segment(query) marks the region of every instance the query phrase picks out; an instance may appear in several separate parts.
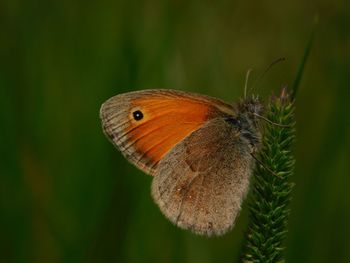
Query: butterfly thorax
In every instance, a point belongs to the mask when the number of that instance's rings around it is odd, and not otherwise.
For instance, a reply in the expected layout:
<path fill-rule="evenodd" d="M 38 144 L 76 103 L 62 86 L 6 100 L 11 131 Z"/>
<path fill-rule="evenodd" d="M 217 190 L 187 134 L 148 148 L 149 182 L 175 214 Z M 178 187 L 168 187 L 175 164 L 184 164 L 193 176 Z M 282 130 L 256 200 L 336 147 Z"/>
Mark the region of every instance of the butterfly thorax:
<path fill-rule="evenodd" d="M 260 133 L 258 127 L 258 118 L 261 114 L 263 109 L 262 105 L 255 97 L 250 99 L 243 99 L 235 105 L 236 112 L 237 116 L 228 118 L 228 121 L 237 128 L 241 135 L 244 140 L 248 140 L 249 144 L 251 147 L 251 151 L 254 152 L 259 148 L 261 139 Z"/>

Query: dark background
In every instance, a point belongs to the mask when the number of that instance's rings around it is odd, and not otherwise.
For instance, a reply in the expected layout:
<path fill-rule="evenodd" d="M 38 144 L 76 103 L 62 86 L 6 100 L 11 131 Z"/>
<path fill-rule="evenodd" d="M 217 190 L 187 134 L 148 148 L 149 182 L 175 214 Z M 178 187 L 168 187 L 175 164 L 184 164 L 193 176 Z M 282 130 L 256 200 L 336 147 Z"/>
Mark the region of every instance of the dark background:
<path fill-rule="evenodd" d="M 349 128 L 350 98 L 350 1 L 345 1 L 231 1 L 82 1 L 6 0 L 0 2 L 0 161 L 0 262 L 236 262 L 247 223 L 246 203 L 235 228 L 225 236 L 218 238 L 202 238 L 175 227 L 165 219 L 151 199 L 150 190 L 151 178 L 130 165 L 113 147 L 103 135 L 98 114 L 101 103 L 109 97 L 122 92 L 150 88 L 171 88 L 204 93 L 232 102 L 242 96 L 246 70 L 254 68 L 251 84 L 269 64 L 279 57 L 286 57 L 286 61 L 276 66 L 258 83 L 257 91 L 265 101 L 271 93 L 277 93 L 282 85 L 292 84 L 311 32 L 315 15 L 319 17 L 313 48 L 306 66 L 296 103 L 297 139 L 295 152 L 297 163 L 296 172 L 292 179 L 296 184 L 294 189 L 286 251 L 286 262 L 350 262 Z"/>

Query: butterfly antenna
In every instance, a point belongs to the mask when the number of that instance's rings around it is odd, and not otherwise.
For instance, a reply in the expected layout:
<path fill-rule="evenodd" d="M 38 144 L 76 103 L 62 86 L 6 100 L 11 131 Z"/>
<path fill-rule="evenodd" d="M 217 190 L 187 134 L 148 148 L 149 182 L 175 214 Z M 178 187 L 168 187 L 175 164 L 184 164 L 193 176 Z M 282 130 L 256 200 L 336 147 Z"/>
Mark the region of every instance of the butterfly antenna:
<path fill-rule="evenodd" d="M 283 57 L 281 58 L 279 58 L 272 62 L 263 72 L 264 73 L 261 73 L 257 79 L 256 79 L 251 88 L 251 91 L 256 87 L 258 82 L 261 81 L 268 71 L 275 65 L 281 62 L 287 60 Z"/>
<path fill-rule="evenodd" d="M 247 95 L 247 90 L 250 73 L 252 72 L 252 69 L 248 69 L 246 75 L 245 81 L 244 92 L 244 99 L 246 99 Z"/>
<path fill-rule="evenodd" d="M 253 113 L 253 115 L 259 118 L 260 118 L 265 121 L 273 125 L 280 127 L 287 128 L 292 126 L 290 125 L 286 125 L 280 124 L 273 122 L 272 121 L 268 119 L 263 116 L 260 115 L 256 113 Z"/>

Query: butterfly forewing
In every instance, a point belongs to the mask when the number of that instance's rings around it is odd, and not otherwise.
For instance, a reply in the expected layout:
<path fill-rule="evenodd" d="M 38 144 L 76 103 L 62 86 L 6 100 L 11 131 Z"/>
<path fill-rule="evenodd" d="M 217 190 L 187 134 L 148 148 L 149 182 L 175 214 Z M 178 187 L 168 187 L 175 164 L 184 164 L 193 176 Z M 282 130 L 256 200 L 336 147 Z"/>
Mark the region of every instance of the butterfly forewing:
<path fill-rule="evenodd" d="M 215 118 L 229 114 L 233 114 L 233 108 L 229 105 L 217 99 L 200 95 L 171 90 L 146 90 L 142 91 L 130 92 L 113 97 L 103 104 L 100 111 L 104 132 L 123 154 L 127 159 L 144 171 L 152 175 L 156 172 L 159 162 L 173 147 L 202 126 L 209 120 Z"/>

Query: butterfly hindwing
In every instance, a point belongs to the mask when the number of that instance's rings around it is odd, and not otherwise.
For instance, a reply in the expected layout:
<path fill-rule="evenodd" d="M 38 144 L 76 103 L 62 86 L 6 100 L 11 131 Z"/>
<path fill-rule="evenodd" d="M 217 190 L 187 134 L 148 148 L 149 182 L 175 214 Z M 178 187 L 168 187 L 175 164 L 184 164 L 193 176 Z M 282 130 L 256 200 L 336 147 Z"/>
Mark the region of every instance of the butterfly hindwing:
<path fill-rule="evenodd" d="M 239 212 L 242 201 L 247 191 L 249 179 L 253 164 L 248 145 L 241 137 L 239 132 L 222 118 L 218 118 L 210 121 L 200 129 L 194 132 L 182 141 L 163 158 L 159 164 L 158 170 L 152 182 L 152 194 L 155 201 L 159 206 L 164 215 L 177 225 L 185 229 L 189 229 L 197 234 L 214 235 L 220 235 L 226 232 L 232 227 Z"/>

